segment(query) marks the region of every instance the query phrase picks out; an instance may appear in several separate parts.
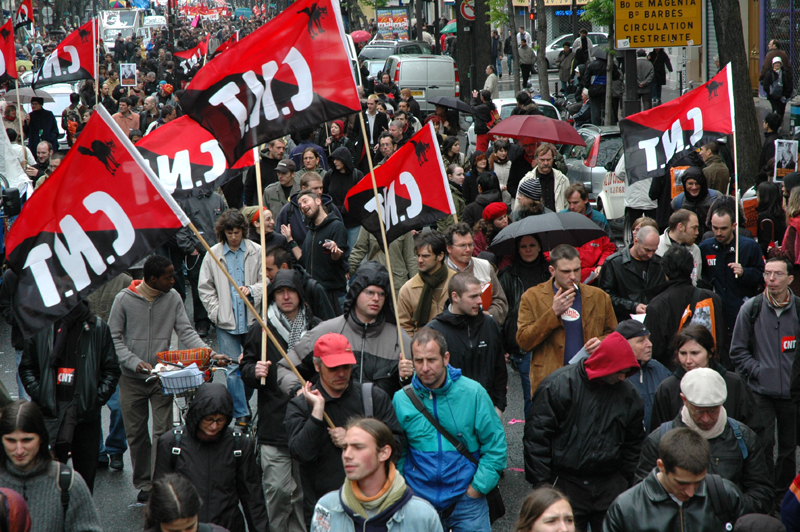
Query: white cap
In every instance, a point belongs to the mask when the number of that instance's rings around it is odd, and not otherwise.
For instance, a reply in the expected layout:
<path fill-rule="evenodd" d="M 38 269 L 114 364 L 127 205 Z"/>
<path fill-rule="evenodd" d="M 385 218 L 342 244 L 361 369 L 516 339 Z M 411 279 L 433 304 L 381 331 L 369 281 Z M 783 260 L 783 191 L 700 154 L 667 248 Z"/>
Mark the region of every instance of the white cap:
<path fill-rule="evenodd" d="M 772 60 L 772 64 L 779 63 L 783 64 L 782 63 L 782 59 L 778 56 L 775 56 Z"/>

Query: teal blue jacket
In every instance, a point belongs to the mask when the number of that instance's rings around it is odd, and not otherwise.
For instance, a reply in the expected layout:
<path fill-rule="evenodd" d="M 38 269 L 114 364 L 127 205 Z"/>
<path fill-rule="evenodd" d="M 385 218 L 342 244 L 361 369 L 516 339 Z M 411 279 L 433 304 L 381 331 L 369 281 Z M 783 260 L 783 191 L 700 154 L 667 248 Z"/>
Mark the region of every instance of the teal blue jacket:
<path fill-rule="evenodd" d="M 470 485 L 478 492 L 486 494 L 496 486 L 500 473 L 507 465 L 507 445 L 504 429 L 488 394 L 479 383 L 461 375 L 461 370 L 449 366 L 445 384 L 440 388 L 432 390 L 425 388 L 415 375 L 412 381 L 412 387 L 425 406 L 446 430 L 458 438 L 479 461 L 477 467 L 454 448 L 414 406 L 403 390 L 396 392 L 393 401 L 399 423 L 407 438 L 398 468 L 416 495 L 430 502 L 438 511 L 442 511 L 457 501 Z"/>

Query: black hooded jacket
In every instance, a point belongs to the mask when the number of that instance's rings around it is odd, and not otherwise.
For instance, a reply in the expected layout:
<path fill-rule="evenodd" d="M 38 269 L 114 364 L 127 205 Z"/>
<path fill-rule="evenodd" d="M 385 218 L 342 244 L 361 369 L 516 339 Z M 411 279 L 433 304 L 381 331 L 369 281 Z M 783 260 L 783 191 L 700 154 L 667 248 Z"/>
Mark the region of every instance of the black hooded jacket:
<path fill-rule="evenodd" d="M 360 170 L 355 169 L 350 152 L 346 147 L 339 147 L 328 158 L 331 168 L 325 174 L 323 178 L 323 191 L 331 196 L 334 204 L 342 215 L 345 226 L 347 229 L 359 226 L 359 221 L 348 213 L 344 207 L 345 198 L 350 189 L 358 183 L 364 176 Z M 343 162 L 344 166 L 344 171 L 343 173 L 336 169 L 332 160 L 339 160 Z"/>
<path fill-rule="evenodd" d="M 490 190 L 479 194 L 476 198 L 474 202 L 468 204 L 465 209 L 462 215 L 462 220 L 472 228 L 483 215 L 483 211 L 490 203 L 497 202 L 503 202 L 502 192 L 499 190 Z"/>
<path fill-rule="evenodd" d="M 490 396 L 495 407 L 504 412 L 507 402 L 507 389 L 508 375 L 505 360 L 500 328 L 496 321 L 482 312 L 474 316 L 452 314 L 448 305 L 444 311 L 433 319 L 427 326 L 440 332 L 445 337 L 450 355 L 450 365 L 461 370 L 463 375 L 480 383 Z"/>
<path fill-rule="evenodd" d="M 261 360 L 262 346 L 262 329 L 258 323 L 254 323 L 248 331 L 244 352 L 244 356 L 240 365 L 241 376 L 246 385 L 258 390 L 258 443 L 278 447 L 288 447 L 288 437 L 284 424 L 286 413 L 286 407 L 291 397 L 279 388 L 277 380 L 277 366 L 282 357 L 271 338 L 267 340 L 267 360 L 273 363 L 262 386 L 260 379 L 255 376 L 256 363 Z M 295 291 L 299 296 L 301 307 L 305 308 L 308 331 L 319 324 L 319 319 L 315 317 L 304 296 L 301 273 L 293 270 L 280 270 L 268 287 L 267 302 L 271 305 L 275 300 L 275 292 L 280 288 L 289 288 Z M 285 353 L 288 349 L 288 344 L 269 318 L 266 323 Z M 314 371 L 313 365 L 310 369 Z"/>
<path fill-rule="evenodd" d="M 209 382 L 200 386 L 186 416 L 186 424 L 164 434 L 159 438 L 153 479 L 157 480 L 170 473 L 179 473 L 188 478 L 197 490 L 203 502 L 198 515 L 200 522 L 212 523 L 223 527 L 232 532 L 245 532 L 245 519 L 250 532 L 268 532 L 269 524 L 259 469 L 256 462 L 255 446 L 248 436 L 237 431 L 238 437 L 228 425 L 233 415 L 233 401 L 226 387 L 221 384 Z M 228 419 L 215 441 L 201 441 L 196 437 L 202 418 L 213 414 L 222 414 Z M 176 431 L 182 431 L 179 446 L 176 441 Z M 174 456 L 173 451 L 177 446 L 181 452 Z M 241 457 L 235 457 L 235 451 L 241 451 Z M 244 512 L 244 518 L 239 507 L 240 502 Z"/>
<path fill-rule="evenodd" d="M 342 292 L 346 290 L 347 282 L 346 275 L 349 271 L 349 250 L 347 233 L 338 212 L 334 211 L 328 213 L 324 220 L 318 225 L 308 221 L 308 231 L 302 245 L 302 256 L 300 261 L 309 274 L 321 284 L 326 290 Z M 338 261 L 333 260 L 331 254 L 323 246 L 325 240 L 333 240 L 342 251 L 342 254 Z"/>

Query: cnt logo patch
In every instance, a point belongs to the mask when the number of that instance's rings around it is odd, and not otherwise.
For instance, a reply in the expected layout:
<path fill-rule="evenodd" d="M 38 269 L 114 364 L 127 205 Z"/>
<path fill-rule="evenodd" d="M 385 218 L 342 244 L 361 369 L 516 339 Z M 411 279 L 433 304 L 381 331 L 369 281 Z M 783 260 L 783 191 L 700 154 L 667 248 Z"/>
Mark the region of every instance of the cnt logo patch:
<path fill-rule="evenodd" d="M 716 255 L 707 255 L 706 257 L 708 267 L 709 266 L 715 266 L 716 264 Z"/>
<path fill-rule="evenodd" d="M 795 350 L 796 344 L 796 336 L 786 336 L 781 339 L 782 352 L 786 353 L 786 352 Z"/>
<path fill-rule="evenodd" d="M 57 384 L 74 384 L 74 376 L 75 368 L 58 368 L 57 379 Z"/>

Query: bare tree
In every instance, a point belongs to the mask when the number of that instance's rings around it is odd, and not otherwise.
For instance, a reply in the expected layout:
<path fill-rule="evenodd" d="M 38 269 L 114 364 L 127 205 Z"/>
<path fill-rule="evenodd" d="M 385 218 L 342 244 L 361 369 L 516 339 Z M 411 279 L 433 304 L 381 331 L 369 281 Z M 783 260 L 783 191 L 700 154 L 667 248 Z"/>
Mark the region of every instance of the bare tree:
<path fill-rule="evenodd" d="M 520 71 L 517 53 L 516 42 L 514 34 L 516 30 L 516 25 L 513 0 L 507 0 L 508 12 L 508 17 L 509 31 L 511 31 L 511 46 L 513 50 L 514 58 L 512 62 L 514 65 L 513 81 L 514 79 L 513 92 L 516 94 L 520 89 Z"/>
<path fill-rule="evenodd" d="M 549 81 L 547 67 L 546 51 L 547 25 L 545 14 L 545 5 L 544 0 L 537 0 L 536 5 L 537 16 L 536 23 L 536 38 L 538 46 L 537 63 L 538 74 L 541 98 L 545 101 L 550 101 L 550 96 Z"/>

